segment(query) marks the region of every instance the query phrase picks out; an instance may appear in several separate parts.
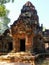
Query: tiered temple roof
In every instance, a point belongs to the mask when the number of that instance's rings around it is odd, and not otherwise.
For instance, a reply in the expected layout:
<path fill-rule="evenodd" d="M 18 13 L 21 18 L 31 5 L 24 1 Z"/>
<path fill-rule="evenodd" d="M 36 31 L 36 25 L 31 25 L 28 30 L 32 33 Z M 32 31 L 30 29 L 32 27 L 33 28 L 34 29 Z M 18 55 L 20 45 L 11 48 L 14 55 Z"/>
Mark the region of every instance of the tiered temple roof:
<path fill-rule="evenodd" d="M 26 4 L 25 3 L 21 10 L 21 13 L 19 17 L 17 21 L 14 22 L 13 25 L 18 22 L 18 20 L 22 20 L 26 22 L 24 23 L 32 24 L 30 25 L 34 24 L 39 25 L 39 19 L 37 13 L 37 12 L 34 5 L 32 5 L 32 3 L 28 1 Z M 28 22 L 27 23 L 27 21 L 28 21 Z"/>

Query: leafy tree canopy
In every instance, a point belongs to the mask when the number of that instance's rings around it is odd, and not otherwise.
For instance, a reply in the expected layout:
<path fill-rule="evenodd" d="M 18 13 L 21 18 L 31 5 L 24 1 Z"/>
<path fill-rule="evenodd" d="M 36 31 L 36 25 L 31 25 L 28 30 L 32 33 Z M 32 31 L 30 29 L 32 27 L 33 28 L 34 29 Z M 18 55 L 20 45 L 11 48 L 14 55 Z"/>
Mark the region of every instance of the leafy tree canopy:
<path fill-rule="evenodd" d="M 14 0 L 0 0 L 0 4 L 4 4 L 10 2 L 10 1 L 14 2 Z"/>
<path fill-rule="evenodd" d="M 5 16 L 7 11 L 7 10 L 4 5 L 0 5 L 0 17 Z"/>
<path fill-rule="evenodd" d="M 8 24 L 10 21 L 10 19 L 8 17 L 9 10 L 7 10 L 4 4 L 11 2 L 9 1 L 14 2 L 14 0 L 0 0 L 0 34 L 3 34 L 5 31 L 6 30 L 9 28 L 8 25 Z"/>

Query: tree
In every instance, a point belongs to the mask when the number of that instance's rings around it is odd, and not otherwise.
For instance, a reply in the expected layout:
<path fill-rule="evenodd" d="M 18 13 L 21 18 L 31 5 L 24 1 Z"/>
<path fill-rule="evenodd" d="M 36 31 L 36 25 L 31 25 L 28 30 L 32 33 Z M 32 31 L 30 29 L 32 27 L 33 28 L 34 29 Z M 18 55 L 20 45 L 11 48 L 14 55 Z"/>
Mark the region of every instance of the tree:
<path fill-rule="evenodd" d="M 8 17 L 9 10 L 7 10 L 4 4 L 11 2 L 10 1 L 14 2 L 14 0 L 0 0 L 0 34 L 3 34 L 5 30 L 9 28 L 8 25 L 8 24 L 10 21 L 10 19 Z"/>
<path fill-rule="evenodd" d="M 14 2 L 14 0 L 0 0 L 0 4 L 4 4 L 10 2 L 10 1 Z"/>
<path fill-rule="evenodd" d="M 5 16 L 6 16 L 6 11 L 7 11 L 4 5 L 0 5 L 0 17 Z"/>

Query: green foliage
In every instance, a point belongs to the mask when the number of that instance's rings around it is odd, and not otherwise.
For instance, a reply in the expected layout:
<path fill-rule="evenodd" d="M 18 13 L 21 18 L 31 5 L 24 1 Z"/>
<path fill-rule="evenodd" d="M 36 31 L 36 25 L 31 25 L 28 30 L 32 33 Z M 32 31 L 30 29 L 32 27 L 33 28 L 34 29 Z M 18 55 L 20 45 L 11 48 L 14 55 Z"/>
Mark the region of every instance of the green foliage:
<path fill-rule="evenodd" d="M 10 21 L 9 17 L 8 19 L 8 14 L 9 12 L 3 4 L 0 4 L 0 34 L 3 34 L 6 29 L 8 29 L 8 24 Z"/>
<path fill-rule="evenodd" d="M 9 10 L 7 10 L 4 4 L 11 2 L 14 2 L 14 0 L 0 0 L 0 34 L 3 34 L 5 30 L 9 28 L 8 25 L 8 24 L 10 21 L 10 19 L 8 17 Z"/>
<path fill-rule="evenodd" d="M 9 21 L 10 23 L 10 19 L 9 18 L 5 16 L 6 17 L 0 17 L 0 34 L 3 34 L 5 30 L 7 30 L 9 28 L 8 25 Z"/>
<path fill-rule="evenodd" d="M 10 1 L 14 2 L 14 0 L 0 0 L 0 4 L 3 4 L 11 2 Z"/>
<path fill-rule="evenodd" d="M 6 15 L 6 11 L 7 11 L 4 5 L 0 5 L 0 17 L 1 17 Z"/>
<path fill-rule="evenodd" d="M 4 24 L 6 24 L 7 25 L 10 21 L 11 20 L 7 17 L 4 17 Z"/>
<path fill-rule="evenodd" d="M 11 1 L 14 2 L 14 0 Z"/>

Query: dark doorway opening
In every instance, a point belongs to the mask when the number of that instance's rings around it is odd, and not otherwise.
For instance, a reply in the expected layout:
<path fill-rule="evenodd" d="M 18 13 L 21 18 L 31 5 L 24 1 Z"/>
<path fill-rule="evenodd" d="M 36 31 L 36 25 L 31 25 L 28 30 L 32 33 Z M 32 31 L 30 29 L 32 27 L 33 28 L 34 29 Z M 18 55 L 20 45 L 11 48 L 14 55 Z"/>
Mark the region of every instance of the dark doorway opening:
<path fill-rule="evenodd" d="M 20 51 L 25 51 L 25 39 L 20 39 Z"/>
<path fill-rule="evenodd" d="M 9 51 L 12 51 L 13 50 L 13 46 L 12 42 L 9 42 Z"/>

